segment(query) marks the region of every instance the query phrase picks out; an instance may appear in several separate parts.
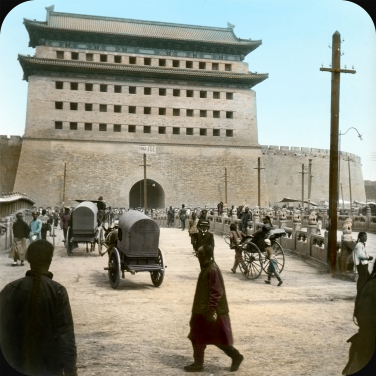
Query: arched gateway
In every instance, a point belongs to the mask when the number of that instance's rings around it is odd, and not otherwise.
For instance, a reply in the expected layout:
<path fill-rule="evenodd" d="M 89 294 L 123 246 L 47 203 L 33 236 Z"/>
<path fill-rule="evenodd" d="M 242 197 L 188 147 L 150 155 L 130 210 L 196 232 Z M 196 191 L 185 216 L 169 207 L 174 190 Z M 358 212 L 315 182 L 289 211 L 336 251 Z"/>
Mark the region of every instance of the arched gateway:
<path fill-rule="evenodd" d="M 165 194 L 163 189 L 161 185 L 153 180 L 147 178 L 147 207 L 151 209 L 152 208 L 165 208 Z M 140 207 L 144 207 L 144 180 L 140 180 L 131 187 L 129 194 L 129 207 L 132 208 Z"/>

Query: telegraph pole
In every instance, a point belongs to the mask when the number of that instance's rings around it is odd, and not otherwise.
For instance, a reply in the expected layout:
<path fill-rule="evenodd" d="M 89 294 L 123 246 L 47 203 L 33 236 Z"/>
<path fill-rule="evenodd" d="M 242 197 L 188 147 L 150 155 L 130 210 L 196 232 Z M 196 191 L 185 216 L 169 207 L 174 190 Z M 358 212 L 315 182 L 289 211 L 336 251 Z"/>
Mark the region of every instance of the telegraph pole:
<path fill-rule="evenodd" d="M 266 168 L 261 168 L 261 157 L 258 157 L 258 167 L 253 169 L 257 169 L 258 171 L 258 206 L 260 209 L 261 205 L 261 170 Z"/>
<path fill-rule="evenodd" d="M 311 172 L 312 170 L 312 159 L 309 159 L 309 163 L 308 178 L 308 209 L 310 212 L 311 208 L 311 195 L 312 177 L 313 177 Z"/>
<path fill-rule="evenodd" d="M 320 68 L 320 71 L 326 71 L 331 72 L 331 130 L 330 153 L 329 186 L 329 222 L 328 245 L 328 250 L 327 259 L 330 266 L 332 277 L 336 276 L 335 275 L 337 245 L 337 213 L 338 191 L 338 166 L 339 157 L 338 153 L 339 131 L 339 106 L 340 84 L 340 73 L 356 73 L 355 70 L 340 69 L 341 43 L 340 34 L 337 30 L 333 35 L 332 42 L 332 68 Z"/>
<path fill-rule="evenodd" d="M 302 164 L 302 171 L 298 173 L 301 173 L 302 175 L 302 207 L 304 210 L 304 175 L 308 173 L 304 170 L 304 164 Z"/>
<path fill-rule="evenodd" d="M 342 208 L 344 211 L 344 205 L 343 190 L 342 183 L 340 183 L 341 190 L 342 202 Z"/>
<path fill-rule="evenodd" d="M 146 164 L 146 153 L 143 153 L 143 164 L 139 166 L 143 166 L 144 168 L 144 213 L 146 216 L 147 208 L 147 182 L 146 171 L 146 167 L 151 166 Z M 141 197 L 141 194 L 140 195 Z"/>
<path fill-rule="evenodd" d="M 65 212 L 65 203 L 66 187 L 66 163 L 64 163 L 64 172 L 63 189 L 63 209 Z"/>
<path fill-rule="evenodd" d="M 348 166 L 349 180 L 349 184 L 350 200 L 350 217 L 352 213 L 352 199 L 351 184 L 351 180 L 350 163 L 350 158 L 348 155 Z"/>
<path fill-rule="evenodd" d="M 225 203 L 227 207 L 227 169 L 225 166 Z"/>

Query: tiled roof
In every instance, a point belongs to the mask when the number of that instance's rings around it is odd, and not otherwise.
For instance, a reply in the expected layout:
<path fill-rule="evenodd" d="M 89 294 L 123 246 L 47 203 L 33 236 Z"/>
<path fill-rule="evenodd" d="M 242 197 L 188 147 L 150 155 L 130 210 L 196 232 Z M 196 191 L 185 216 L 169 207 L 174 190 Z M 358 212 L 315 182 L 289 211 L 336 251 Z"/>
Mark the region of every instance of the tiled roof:
<path fill-rule="evenodd" d="M 143 74 L 149 76 L 167 76 L 182 79 L 201 79 L 218 81 L 231 81 L 234 83 L 245 83 L 254 85 L 268 78 L 268 74 L 223 72 L 174 68 L 149 67 L 133 65 L 117 64 L 93 62 L 52 59 L 31 57 L 23 55 L 18 55 L 18 59 L 22 66 L 42 66 L 60 69 L 78 69 L 88 71 L 103 71 L 107 73 L 114 73 L 118 74 L 125 73 Z"/>
<path fill-rule="evenodd" d="M 24 194 L 16 192 L 5 193 L 3 192 L 0 196 L 0 204 L 3 204 L 13 202 L 19 200 L 26 200 L 32 203 L 35 203 L 35 201 Z"/>
<path fill-rule="evenodd" d="M 34 21 L 25 19 L 25 24 L 46 28 L 86 32 L 90 32 L 137 37 L 142 37 L 199 42 L 249 46 L 260 45 L 261 41 L 253 41 L 249 39 L 241 39 L 236 37 L 232 28 L 227 28 L 209 27 L 179 24 L 138 20 L 104 17 L 62 13 L 50 11 L 46 22 Z"/>

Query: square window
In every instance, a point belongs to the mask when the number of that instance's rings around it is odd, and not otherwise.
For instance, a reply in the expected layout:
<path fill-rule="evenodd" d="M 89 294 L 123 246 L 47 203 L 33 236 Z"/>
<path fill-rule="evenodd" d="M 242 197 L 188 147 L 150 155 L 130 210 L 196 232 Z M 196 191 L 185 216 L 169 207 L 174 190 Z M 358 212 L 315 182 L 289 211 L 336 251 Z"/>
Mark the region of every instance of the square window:
<path fill-rule="evenodd" d="M 114 105 L 114 112 L 117 113 L 121 113 L 121 105 Z"/>
<path fill-rule="evenodd" d="M 74 60 L 78 60 L 79 58 L 79 53 L 75 52 L 71 52 L 71 59 Z"/>
<path fill-rule="evenodd" d="M 180 61 L 178 60 L 173 60 L 173 67 L 180 67 Z"/>
<path fill-rule="evenodd" d="M 218 129 L 213 129 L 213 136 L 220 136 L 220 130 Z"/>
<path fill-rule="evenodd" d="M 70 103 L 70 110 L 73 110 L 77 111 L 78 109 L 78 103 Z"/>
<path fill-rule="evenodd" d="M 70 90 L 78 90 L 78 83 L 72 82 L 70 84 Z"/>
<path fill-rule="evenodd" d="M 160 88 L 159 91 L 159 95 L 162 96 L 166 96 L 166 89 L 162 88 Z"/>
<path fill-rule="evenodd" d="M 144 58 L 144 65 L 146 65 L 150 66 L 151 64 L 151 58 Z"/>
<path fill-rule="evenodd" d="M 85 123 L 84 128 L 86 131 L 92 131 L 92 123 Z"/>
<path fill-rule="evenodd" d="M 129 113 L 135 114 L 136 112 L 136 106 L 129 106 Z"/>
<path fill-rule="evenodd" d="M 200 110 L 200 117 L 207 117 L 207 111 L 205 110 Z"/>
<path fill-rule="evenodd" d="M 180 116 L 180 109 L 173 109 L 173 116 Z"/>
<path fill-rule="evenodd" d="M 233 117 L 233 112 L 227 111 L 226 112 L 226 118 L 228 119 L 232 119 Z"/>
<path fill-rule="evenodd" d="M 117 93 L 121 93 L 122 91 L 122 86 L 120 85 L 115 85 L 114 88 L 114 92 Z"/>
<path fill-rule="evenodd" d="M 207 129 L 204 129 L 200 128 L 200 134 L 199 132 L 200 136 L 206 136 L 207 134 Z"/>
<path fill-rule="evenodd" d="M 99 131 L 107 131 L 107 124 L 99 124 Z"/>
<path fill-rule="evenodd" d="M 220 92 L 213 92 L 213 99 L 220 99 Z"/>
<path fill-rule="evenodd" d="M 55 121 L 55 129 L 63 129 L 63 122 L 59 121 Z"/>
<path fill-rule="evenodd" d="M 231 71 L 232 69 L 231 64 L 225 64 L 225 71 Z"/>
<path fill-rule="evenodd" d="M 207 98 L 207 92 L 205 91 L 200 91 L 200 98 Z"/>
<path fill-rule="evenodd" d="M 213 118 L 220 118 L 220 111 L 213 111 Z"/>
<path fill-rule="evenodd" d="M 180 128 L 174 127 L 173 128 L 173 134 L 179 135 L 180 133 Z"/>
<path fill-rule="evenodd" d="M 158 127 L 158 133 L 161 134 L 166 134 L 166 127 Z"/>
<path fill-rule="evenodd" d="M 180 90 L 178 89 L 173 89 L 173 96 L 175 96 L 179 97 L 180 95 Z"/>
<path fill-rule="evenodd" d="M 122 57 L 120 56 L 114 56 L 114 63 L 121 63 L 122 61 Z"/>
<path fill-rule="evenodd" d="M 136 64 L 137 60 L 136 57 L 131 57 L 133 56 L 129 57 L 129 64 Z"/>
<path fill-rule="evenodd" d="M 149 114 L 150 116 L 151 112 L 151 107 L 144 107 L 144 114 Z"/>
<path fill-rule="evenodd" d="M 166 108 L 159 108 L 159 115 L 166 115 Z"/>
<path fill-rule="evenodd" d="M 186 68 L 191 68 L 189 69 L 193 68 L 193 62 L 191 61 L 186 61 Z"/>
<path fill-rule="evenodd" d="M 88 91 L 93 91 L 93 84 L 86 83 L 85 86 L 85 90 Z"/>
<path fill-rule="evenodd" d="M 64 59 L 64 51 L 56 51 L 56 55 L 57 59 Z"/>
<path fill-rule="evenodd" d="M 100 62 L 107 62 L 107 55 L 105 54 L 100 54 Z"/>
<path fill-rule="evenodd" d="M 107 105 L 103 104 L 100 104 L 99 107 L 99 111 L 102 112 L 107 112 Z"/>
<path fill-rule="evenodd" d="M 226 130 L 226 137 L 233 137 L 233 130 Z"/>
<path fill-rule="evenodd" d="M 87 104 L 86 102 L 85 107 L 85 111 L 92 111 L 92 106 L 94 105 L 90 104 Z"/>
<path fill-rule="evenodd" d="M 219 70 L 219 64 L 217 63 L 212 63 L 212 70 Z"/>
<path fill-rule="evenodd" d="M 151 133 L 151 126 L 144 126 L 143 129 L 143 133 Z"/>
<path fill-rule="evenodd" d="M 93 61 L 94 59 L 93 58 L 93 54 L 91 53 L 86 53 L 86 61 Z"/>
<path fill-rule="evenodd" d="M 129 89 L 129 94 L 136 94 L 136 87 L 130 86 Z"/>
<path fill-rule="evenodd" d="M 55 82 L 55 88 L 58 89 L 63 89 L 63 82 Z"/>
<path fill-rule="evenodd" d="M 55 109 L 57 109 L 62 110 L 63 108 L 63 102 L 55 102 Z"/>
<path fill-rule="evenodd" d="M 144 87 L 144 95 L 151 95 L 151 88 L 149 87 Z"/>
<path fill-rule="evenodd" d="M 121 124 L 114 124 L 114 126 L 113 131 L 116 132 L 121 132 Z"/>
<path fill-rule="evenodd" d="M 100 87 L 100 92 L 107 92 L 107 90 L 108 86 L 105 84 L 101 84 Z"/>
<path fill-rule="evenodd" d="M 77 130 L 78 126 L 77 128 L 77 122 L 70 122 L 70 130 Z"/>
<path fill-rule="evenodd" d="M 186 116 L 191 117 L 195 116 L 194 115 L 194 110 L 192 109 L 187 109 L 186 112 Z"/>
<path fill-rule="evenodd" d="M 166 59 L 159 59 L 159 66 L 166 66 Z"/>
<path fill-rule="evenodd" d="M 194 91 L 192 90 L 187 90 L 186 92 L 186 96 L 189 97 L 193 97 L 194 95 Z"/>
<path fill-rule="evenodd" d="M 206 69 L 206 63 L 204 62 L 199 62 L 199 69 Z"/>
<path fill-rule="evenodd" d="M 194 134 L 193 129 L 194 128 L 186 128 L 186 135 L 193 135 Z"/>
<path fill-rule="evenodd" d="M 132 133 L 136 133 L 136 126 L 134 125 L 128 125 L 128 132 Z"/>
<path fill-rule="evenodd" d="M 228 100 L 232 100 L 233 98 L 233 93 L 229 92 L 226 92 L 226 99 Z"/>

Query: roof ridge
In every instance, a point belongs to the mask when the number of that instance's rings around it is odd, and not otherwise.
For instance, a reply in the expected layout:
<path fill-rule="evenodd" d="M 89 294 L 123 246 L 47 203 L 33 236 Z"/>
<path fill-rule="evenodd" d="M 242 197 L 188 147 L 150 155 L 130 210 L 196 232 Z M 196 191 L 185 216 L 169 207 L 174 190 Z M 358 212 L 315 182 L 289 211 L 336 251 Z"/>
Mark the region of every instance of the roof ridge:
<path fill-rule="evenodd" d="M 156 21 L 152 21 L 131 19 L 115 17 L 109 17 L 89 15 L 76 14 L 72 13 L 56 12 L 50 12 L 50 17 L 54 16 L 58 16 L 69 17 L 90 19 L 99 20 L 116 21 L 120 21 L 134 23 L 139 23 L 164 26 L 181 27 L 190 28 L 211 30 L 224 31 L 231 33 L 238 39 L 233 32 L 233 28 L 223 28 L 219 27 L 205 26 L 185 24 L 175 23 Z"/>

